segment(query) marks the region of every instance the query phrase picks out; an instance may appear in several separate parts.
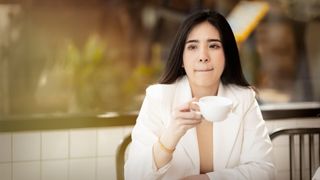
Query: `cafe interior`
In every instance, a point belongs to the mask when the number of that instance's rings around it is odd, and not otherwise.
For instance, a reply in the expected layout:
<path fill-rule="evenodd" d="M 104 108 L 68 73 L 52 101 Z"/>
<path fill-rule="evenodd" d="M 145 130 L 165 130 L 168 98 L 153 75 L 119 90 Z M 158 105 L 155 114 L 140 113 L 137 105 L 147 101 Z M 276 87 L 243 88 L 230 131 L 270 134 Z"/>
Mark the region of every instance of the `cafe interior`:
<path fill-rule="evenodd" d="M 189 13 L 201 9 L 212 9 L 224 15 L 230 24 L 236 39 L 245 78 L 256 88 L 258 101 L 273 147 L 273 157 L 277 180 L 298 179 L 308 180 L 320 178 L 320 10 L 320 0 L 148 0 L 54 0 L 0 0 L 0 180 L 124 180 L 124 167 L 131 141 L 131 131 L 134 126 L 145 95 L 145 89 L 159 80 L 179 25 Z"/>

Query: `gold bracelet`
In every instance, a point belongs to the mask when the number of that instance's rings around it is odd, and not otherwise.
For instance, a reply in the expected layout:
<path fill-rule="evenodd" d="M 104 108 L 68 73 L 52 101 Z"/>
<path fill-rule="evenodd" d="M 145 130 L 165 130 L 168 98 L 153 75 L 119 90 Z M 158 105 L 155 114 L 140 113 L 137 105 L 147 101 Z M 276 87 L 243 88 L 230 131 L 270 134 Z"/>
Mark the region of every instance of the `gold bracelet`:
<path fill-rule="evenodd" d="M 170 149 L 168 148 L 164 145 L 162 143 L 160 140 L 160 136 L 158 139 L 158 143 L 159 143 L 161 149 L 168 153 L 172 154 L 175 150 L 175 147 L 174 149 Z"/>

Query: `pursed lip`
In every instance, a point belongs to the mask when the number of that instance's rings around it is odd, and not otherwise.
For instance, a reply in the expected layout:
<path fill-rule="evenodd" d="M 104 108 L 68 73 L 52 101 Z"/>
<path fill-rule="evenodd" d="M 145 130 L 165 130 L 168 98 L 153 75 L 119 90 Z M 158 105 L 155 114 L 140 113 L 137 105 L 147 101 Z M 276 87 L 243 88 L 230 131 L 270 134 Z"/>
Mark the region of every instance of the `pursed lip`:
<path fill-rule="evenodd" d="M 206 72 L 213 71 L 215 69 L 213 68 L 210 68 L 206 69 L 196 69 L 193 71 L 198 72 Z"/>

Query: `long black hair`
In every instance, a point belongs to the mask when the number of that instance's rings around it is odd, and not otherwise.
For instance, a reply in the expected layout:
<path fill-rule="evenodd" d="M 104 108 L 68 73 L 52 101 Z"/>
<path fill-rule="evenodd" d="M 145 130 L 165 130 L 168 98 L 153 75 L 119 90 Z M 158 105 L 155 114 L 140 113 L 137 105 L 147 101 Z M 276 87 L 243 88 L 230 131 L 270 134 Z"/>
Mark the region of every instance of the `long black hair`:
<path fill-rule="evenodd" d="M 186 40 L 188 35 L 194 26 L 201 23 L 205 21 L 209 22 L 212 25 L 218 30 L 220 35 L 223 47 L 225 59 L 225 67 L 223 72 L 221 78 L 222 83 L 226 85 L 229 84 L 235 84 L 241 86 L 248 87 L 250 86 L 243 74 L 240 61 L 239 54 L 237 46 L 234 35 L 230 26 L 225 18 L 220 14 L 216 12 L 206 9 L 194 13 L 187 17 L 180 26 L 175 37 L 164 71 L 158 83 L 165 84 L 169 84 L 173 83 L 180 77 L 186 74 L 185 70 L 182 68 L 183 60 L 183 53 L 185 45 Z"/>

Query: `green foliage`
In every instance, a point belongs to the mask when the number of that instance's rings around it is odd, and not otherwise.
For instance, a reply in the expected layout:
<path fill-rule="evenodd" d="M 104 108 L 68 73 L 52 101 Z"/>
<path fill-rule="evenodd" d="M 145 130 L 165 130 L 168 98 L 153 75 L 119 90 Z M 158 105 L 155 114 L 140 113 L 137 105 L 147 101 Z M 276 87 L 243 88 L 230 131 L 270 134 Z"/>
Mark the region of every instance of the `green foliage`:
<path fill-rule="evenodd" d="M 92 112 L 121 111 L 127 111 L 139 109 L 141 102 L 141 98 L 147 85 L 154 82 L 159 76 L 162 66 L 160 59 L 160 47 L 155 45 L 152 49 L 152 58 L 150 64 L 141 63 L 135 67 L 131 68 L 129 66 L 125 61 L 116 61 L 122 58 L 117 49 L 109 47 L 106 42 L 97 36 L 91 36 L 83 47 L 77 48 L 70 40 L 63 48 L 64 50 L 62 54 L 62 65 L 66 71 L 70 72 L 73 86 L 73 93 L 75 97 L 75 101 L 70 108 L 77 112 Z"/>
<path fill-rule="evenodd" d="M 155 45 L 151 48 L 152 54 L 151 64 L 142 63 L 135 67 L 132 72 L 130 78 L 127 79 L 123 86 L 124 94 L 125 94 L 129 97 L 131 104 L 126 108 L 129 109 L 137 109 L 141 106 L 142 97 L 145 93 L 145 90 L 148 85 L 155 83 L 160 76 L 161 73 L 163 69 L 163 64 L 161 61 L 160 57 L 161 49 L 159 45 Z"/>

